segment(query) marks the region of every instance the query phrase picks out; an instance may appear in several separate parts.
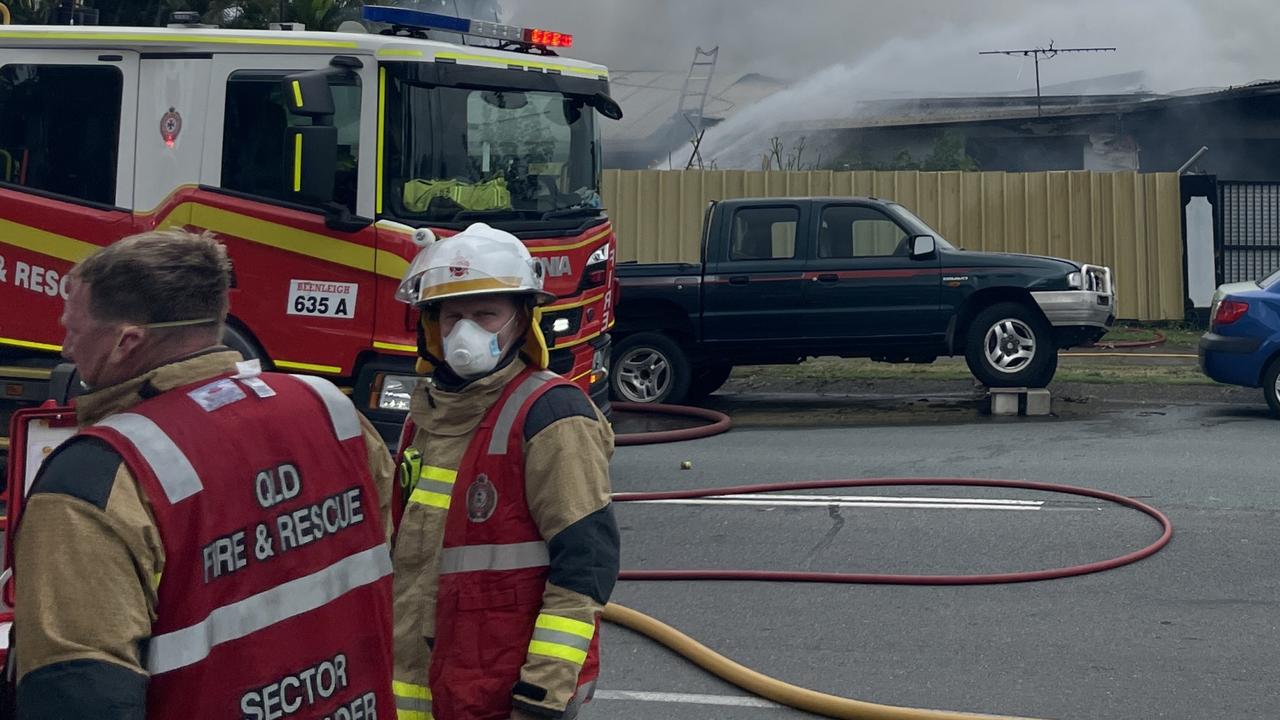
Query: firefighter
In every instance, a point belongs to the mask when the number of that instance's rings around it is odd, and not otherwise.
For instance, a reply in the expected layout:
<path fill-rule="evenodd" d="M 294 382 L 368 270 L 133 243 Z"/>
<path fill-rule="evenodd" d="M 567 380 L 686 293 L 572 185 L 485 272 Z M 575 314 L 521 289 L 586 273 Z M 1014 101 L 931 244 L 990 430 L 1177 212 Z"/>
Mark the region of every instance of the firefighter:
<path fill-rule="evenodd" d="M 390 506 L 395 464 L 377 433 L 335 386 L 318 378 L 261 372 L 258 364 L 219 344 L 228 308 L 229 263 L 223 247 L 209 237 L 173 230 L 130 237 L 97 251 L 74 267 L 62 319 L 66 332 L 63 354 L 77 365 L 90 391 L 76 400 L 79 432 L 47 458 L 27 499 L 15 544 L 17 715 L 23 720 L 70 718 L 89 720 L 319 717 L 392 718 Z"/>
<path fill-rule="evenodd" d="M 416 387 L 402 439 L 400 474 L 408 496 L 394 547 L 395 691 L 399 720 L 490 720 L 574 717 L 591 696 L 598 673 L 599 620 L 619 572 L 619 534 L 610 502 L 608 464 L 614 447 L 611 427 L 580 388 L 548 370 L 548 350 L 539 325 L 539 307 L 555 297 L 543 289 L 543 270 L 516 236 L 476 223 L 460 233 L 424 247 L 407 272 L 397 296 L 419 309 L 419 371 L 432 370 L 431 380 Z"/>

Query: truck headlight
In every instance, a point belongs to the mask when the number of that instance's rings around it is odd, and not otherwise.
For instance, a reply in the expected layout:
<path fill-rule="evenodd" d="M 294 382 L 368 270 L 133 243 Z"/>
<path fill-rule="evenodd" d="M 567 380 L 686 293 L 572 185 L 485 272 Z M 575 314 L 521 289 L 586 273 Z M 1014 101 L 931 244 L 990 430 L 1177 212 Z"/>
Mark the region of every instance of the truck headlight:
<path fill-rule="evenodd" d="M 605 263 L 609 257 L 609 245 L 605 244 L 594 251 L 588 259 L 586 265 L 588 266 Z"/>
<path fill-rule="evenodd" d="M 1078 271 L 1070 273 L 1067 277 L 1067 281 L 1069 288 L 1078 290 L 1083 288 L 1083 280 L 1082 273 Z"/>
<path fill-rule="evenodd" d="M 377 409 L 382 410 L 405 411 L 409 409 L 411 396 L 421 378 L 415 376 L 393 375 L 379 375 L 375 380 L 375 385 L 377 392 Z"/>

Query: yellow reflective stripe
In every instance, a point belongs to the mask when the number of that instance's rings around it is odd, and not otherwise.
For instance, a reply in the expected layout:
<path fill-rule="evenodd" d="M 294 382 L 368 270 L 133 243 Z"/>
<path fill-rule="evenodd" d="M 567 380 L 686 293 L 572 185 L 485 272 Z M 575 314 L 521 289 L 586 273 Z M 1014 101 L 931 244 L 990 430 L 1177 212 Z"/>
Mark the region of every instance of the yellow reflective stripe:
<path fill-rule="evenodd" d="M 436 507 L 444 509 L 449 509 L 451 502 L 451 496 L 446 494 L 430 491 L 418 487 L 410 496 L 409 502 L 424 505 Z"/>
<path fill-rule="evenodd" d="M 594 624 L 560 616 L 545 614 L 539 614 L 534 627 L 568 633 L 590 640 L 594 637 L 596 628 Z"/>
<path fill-rule="evenodd" d="M 421 471 L 419 477 L 421 479 L 436 481 L 452 484 L 456 481 L 457 475 L 457 471 L 434 466 L 424 466 Z"/>
<path fill-rule="evenodd" d="M 420 50 L 404 49 L 385 48 L 377 50 L 376 57 L 410 57 L 421 58 L 425 55 Z"/>
<path fill-rule="evenodd" d="M 536 68 L 544 70 L 556 70 L 561 72 L 603 79 L 608 78 L 608 70 L 583 68 L 566 65 L 529 60 L 522 57 L 509 58 L 484 55 L 464 54 L 449 52 L 441 52 L 436 54 L 435 58 L 459 61 L 468 61 L 499 65 L 504 68 Z"/>
<path fill-rule="evenodd" d="M 24 348 L 57 352 L 61 352 L 62 346 L 58 345 L 7 338 L 0 338 L 0 345 L 7 345 Z"/>
<path fill-rule="evenodd" d="M 555 643 L 534 640 L 529 644 L 529 653 L 561 659 L 580 666 L 584 663 L 587 657 L 587 652 Z"/>
<path fill-rule="evenodd" d="M 579 308 L 594 303 L 603 299 L 606 293 L 600 293 L 600 294 L 575 302 L 564 304 L 544 306 L 542 309 L 544 313 Z"/>
<path fill-rule="evenodd" d="M 293 186 L 294 192 L 301 192 L 302 159 L 303 141 L 301 132 L 295 134 L 294 151 Z M 299 104 L 301 104 L 300 95 L 299 97 Z M 295 80 L 295 87 L 298 85 Z"/>
<path fill-rule="evenodd" d="M 612 228 L 608 227 L 602 231 L 584 240 L 569 244 L 549 246 L 537 246 L 528 248 L 531 254 L 536 257 L 546 253 L 564 251 L 578 249 L 604 239 L 612 232 Z"/>
<path fill-rule="evenodd" d="M 372 346 L 376 349 L 410 353 L 416 353 L 418 349 L 414 346 L 404 345 L 374 341 Z"/>
<path fill-rule="evenodd" d="M 299 80 L 293 80 L 292 85 L 296 105 L 299 109 L 304 106 L 300 84 Z"/>
<path fill-rule="evenodd" d="M 375 181 L 376 194 L 375 199 L 375 214 L 381 214 L 383 205 L 383 183 L 385 115 L 386 71 L 385 67 L 379 67 L 379 78 L 377 116 L 376 176 Z"/>
<path fill-rule="evenodd" d="M 78 262 L 98 250 L 100 246 L 11 221 L 0 219 L 0 245 L 10 245 L 74 263 Z"/>
<path fill-rule="evenodd" d="M 276 367 L 291 370 L 297 370 L 339 375 L 344 371 L 340 366 L 334 366 L 279 360 L 274 360 L 273 363 Z"/>
<path fill-rule="evenodd" d="M 431 699 L 432 695 L 429 687 L 400 681 L 393 681 L 393 694 L 404 697 L 422 699 Z"/>
<path fill-rule="evenodd" d="M 397 708 L 396 713 L 396 720 L 434 720 L 432 713 L 417 710 L 410 710 Z"/>
<path fill-rule="evenodd" d="M 163 45 L 174 45 L 176 41 L 198 45 L 204 44 L 260 45 L 275 46 L 359 49 L 358 43 L 347 41 L 326 41 L 269 37 L 263 38 L 224 36 L 211 34 L 199 35 L 168 33 L 141 34 L 106 32 L 63 32 L 17 31 L 2 30 L 0 34 L 0 39 L 72 40 L 86 43 L 97 44 L 106 41 L 152 43 Z"/>

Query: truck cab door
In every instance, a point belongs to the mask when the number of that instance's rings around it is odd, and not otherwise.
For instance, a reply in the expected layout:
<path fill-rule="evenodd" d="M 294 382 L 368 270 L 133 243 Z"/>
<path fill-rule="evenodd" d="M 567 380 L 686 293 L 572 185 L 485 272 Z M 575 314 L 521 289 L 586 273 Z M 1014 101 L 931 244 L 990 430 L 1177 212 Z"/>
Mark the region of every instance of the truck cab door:
<path fill-rule="evenodd" d="M 788 341 L 802 337 L 799 317 L 804 309 L 804 259 L 809 252 L 808 203 L 781 202 L 738 206 L 725 203 L 709 238 L 703 294 L 703 338 L 708 344 L 755 343 L 762 341 Z"/>
<path fill-rule="evenodd" d="M 377 74 L 373 58 L 309 53 L 215 54 L 210 75 L 209 114 L 198 192 L 172 211 L 172 223 L 213 231 L 226 245 L 235 268 L 236 286 L 231 293 L 231 314 L 258 340 L 270 361 L 279 369 L 337 376 L 350 375 L 357 357 L 370 346 L 375 317 L 375 276 L 376 234 L 372 224 L 376 165 Z M 312 149 L 326 148 L 328 161 L 312 164 Z"/>
<path fill-rule="evenodd" d="M 912 232 L 873 204 L 829 203 L 815 208 L 816 241 L 813 254 L 806 266 L 804 329 L 808 337 L 843 344 L 875 343 L 909 338 L 922 339 L 945 332 L 940 319 L 940 260 L 937 252 L 917 258 L 911 255 Z"/>
<path fill-rule="evenodd" d="M 138 99 L 138 52 L 102 49 L 38 49 L 21 47 L 0 49 L 0 309 L 0 351 L 58 353 L 63 332 L 57 322 L 67 293 L 67 270 L 99 247 L 133 232 L 135 131 Z"/>

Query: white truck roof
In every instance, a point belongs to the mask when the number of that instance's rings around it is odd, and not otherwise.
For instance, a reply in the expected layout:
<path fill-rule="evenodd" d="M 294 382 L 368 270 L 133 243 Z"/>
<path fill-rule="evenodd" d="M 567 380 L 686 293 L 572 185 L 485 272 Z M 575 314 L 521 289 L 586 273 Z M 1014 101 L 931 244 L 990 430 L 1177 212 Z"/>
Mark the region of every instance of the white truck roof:
<path fill-rule="evenodd" d="M 369 56 L 382 60 L 429 62 L 438 61 L 560 74 L 607 80 L 609 71 L 602 65 L 561 57 L 520 53 L 399 36 L 358 33 L 213 29 L 199 28 L 145 28 L 90 26 L 38 26 L 0 25 L 0 47 L 26 47 L 46 49 L 91 47 L 124 50 L 202 53 L 340 53 Z"/>

